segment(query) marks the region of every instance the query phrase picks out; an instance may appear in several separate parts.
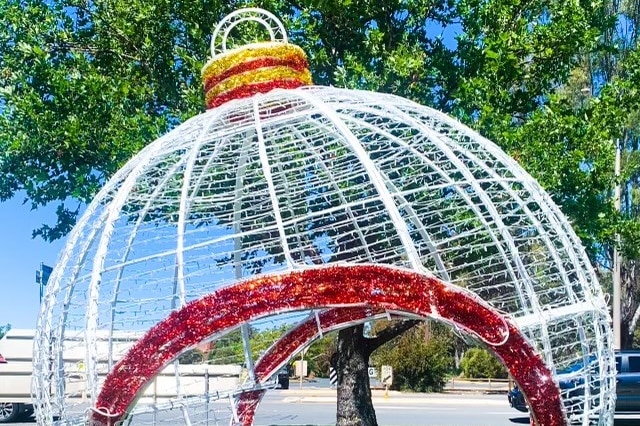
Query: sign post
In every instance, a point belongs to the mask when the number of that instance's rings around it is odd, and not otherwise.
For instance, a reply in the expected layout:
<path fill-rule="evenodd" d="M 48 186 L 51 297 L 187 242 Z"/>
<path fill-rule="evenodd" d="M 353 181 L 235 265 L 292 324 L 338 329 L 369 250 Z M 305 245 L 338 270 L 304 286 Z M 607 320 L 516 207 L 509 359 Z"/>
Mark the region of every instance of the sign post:
<path fill-rule="evenodd" d="M 36 271 L 36 281 L 39 285 L 40 295 L 40 304 L 43 298 L 45 286 L 47 285 L 49 278 L 53 270 L 53 268 L 41 262 L 40 265 L 40 269 Z"/>
<path fill-rule="evenodd" d="M 391 366 L 387 365 L 382 365 L 381 370 L 381 382 L 384 384 L 385 388 L 385 392 L 384 397 L 388 399 L 388 390 L 391 385 L 392 385 L 393 379 L 393 371 Z"/>
<path fill-rule="evenodd" d="M 337 371 L 332 367 L 330 367 L 329 371 L 329 375 L 330 383 L 332 387 L 336 385 L 337 383 Z"/>

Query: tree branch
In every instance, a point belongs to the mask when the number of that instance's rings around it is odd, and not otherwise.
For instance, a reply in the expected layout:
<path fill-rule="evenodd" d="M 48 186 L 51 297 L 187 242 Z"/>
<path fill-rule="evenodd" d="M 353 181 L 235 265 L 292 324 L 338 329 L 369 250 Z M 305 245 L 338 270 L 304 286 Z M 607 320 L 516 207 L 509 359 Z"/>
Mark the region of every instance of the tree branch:
<path fill-rule="evenodd" d="M 111 49 L 97 48 L 99 47 L 85 45 L 75 42 L 64 42 L 60 43 L 50 43 L 47 45 L 49 52 L 71 51 L 95 54 L 99 53 L 108 54 L 119 56 L 133 61 L 137 61 L 147 68 L 145 62 L 141 57 L 137 57 Z"/>
<path fill-rule="evenodd" d="M 423 320 L 405 320 L 403 321 L 397 321 L 391 324 L 386 328 L 377 333 L 377 337 L 373 338 L 367 339 L 367 346 L 370 354 L 385 343 L 400 335 L 415 326 L 423 322 Z"/>

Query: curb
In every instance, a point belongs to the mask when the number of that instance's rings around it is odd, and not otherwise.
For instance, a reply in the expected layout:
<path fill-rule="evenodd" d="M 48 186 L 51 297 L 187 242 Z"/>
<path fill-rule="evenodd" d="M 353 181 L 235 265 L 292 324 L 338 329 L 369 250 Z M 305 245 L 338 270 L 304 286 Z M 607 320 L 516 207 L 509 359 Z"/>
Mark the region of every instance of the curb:
<path fill-rule="evenodd" d="M 509 391 L 505 389 L 445 389 L 440 393 L 449 394 L 478 394 L 489 395 L 502 394 L 506 395 Z"/>

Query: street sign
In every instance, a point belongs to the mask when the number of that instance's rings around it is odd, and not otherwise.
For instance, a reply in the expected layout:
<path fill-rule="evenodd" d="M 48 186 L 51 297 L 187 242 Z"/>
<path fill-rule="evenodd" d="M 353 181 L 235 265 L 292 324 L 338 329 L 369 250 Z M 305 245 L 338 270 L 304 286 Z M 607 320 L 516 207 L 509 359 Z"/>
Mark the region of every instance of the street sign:
<path fill-rule="evenodd" d="M 371 378 L 376 378 L 377 376 L 377 372 L 375 367 L 368 367 L 368 376 Z"/>
<path fill-rule="evenodd" d="M 297 360 L 293 362 L 296 376 L 300 378 L 305 377 L 307 377 L 308 373 L 308 364 L 306 360 L 303 361 Z"/>
<path fill-rule="evenodd" d="M 53 267 L 46 265 L 41 262 L 40 265 L 40 270 L 36 271 L 36 283 L 38 283 L 40 287 L 40 301 L 41 303 L 43 298 L 44 292 L 44 288 L 47 284 L 50 277 L 53 271 Z"/>
<path fill-rule="evenodd" d="M 381 368 L 381 382 L 387 386 L 391 386 L 393 381 L 393 374 L 392 367 L 388 365 L 383 365 Z"/>
<path fill-rule="evenodd" d="M 330 383 L 332 386 L 337 384 L 337 373 L 335 369 L 331 367 L 330 368 L 329 373 Z"/>

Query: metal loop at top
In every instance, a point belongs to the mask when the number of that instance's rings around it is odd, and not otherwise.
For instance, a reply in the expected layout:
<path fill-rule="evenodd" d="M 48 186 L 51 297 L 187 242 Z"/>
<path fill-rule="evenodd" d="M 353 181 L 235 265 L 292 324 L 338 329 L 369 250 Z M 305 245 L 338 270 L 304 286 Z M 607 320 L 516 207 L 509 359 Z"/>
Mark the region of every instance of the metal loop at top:
<path fill-rule="evenodd" d="M 265 10 L 258 8 L 243 8 L 232 12 L 220 21 L 214 30 L 211 42 L 211 54 L 214 56 L 227 51 L 227 41 L 230 31 L 239 24 L 245 22 L 256 22 L 264 26 L 268 32 L 270 37 L 270 41 L 288 43 L 286 31 L 281 21 L 273 14 Z"/>

